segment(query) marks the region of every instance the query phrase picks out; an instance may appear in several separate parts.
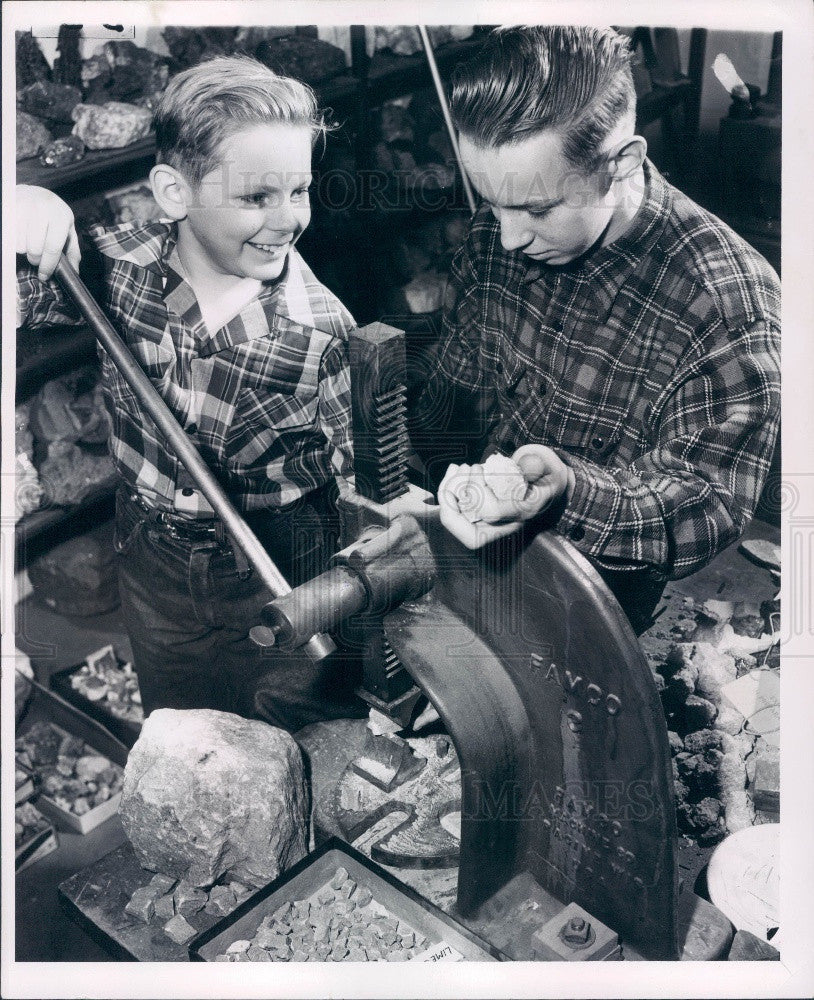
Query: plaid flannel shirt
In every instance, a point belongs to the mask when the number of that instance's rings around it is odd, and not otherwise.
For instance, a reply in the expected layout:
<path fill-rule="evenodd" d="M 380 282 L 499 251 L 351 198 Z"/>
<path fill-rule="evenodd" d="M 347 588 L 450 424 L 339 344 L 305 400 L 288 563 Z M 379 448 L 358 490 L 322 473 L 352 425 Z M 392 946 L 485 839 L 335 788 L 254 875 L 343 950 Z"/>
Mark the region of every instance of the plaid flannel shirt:
<path fill-rule="evenodd" d="M 107 310 L 135 357 L 238 508 L 245 511 L 286 505 L 335 478 L 343 489 L 352 479 L 350 388 L 346 341 L 355 322 L 339 300 L 318 281 L 296 250 L 290 252 L 283 280 L 268 285 L 232 319 L 216 332 L 206 329 L 192 288 L 183 277 L 175 248 L 176 230 L 172 223 L 124 224 L 108 230 L 96 226 L 89 233 L 105 261 Z M 105 388 L 113 419 L 110 448 L 120 476 L 153 505 L 200 516 L 212 511 L 105 351 L 100 349 Z M 71 312 L 55 283 L 41 284 L 31 270 L 17 277 L 23 315 L 38 326 L 46 319 L 63 322 Z"/>
<path fill-rule="evenodd" d="M 753 513 L 770 464 L 780 415 L 780 297 L 778 277 L 761 256 L 720 221 L 668 184 L 648 161 L 645 200 L 626 234 L 570 268 L 550 269 L 500 245 L 499 226 L 486 205 L 479 210 L 453 263 L 436 372 L 425 391 L 428 409 L 436 408 L 448 381 L 471 392 L 495 391 L 493 446 L 508 454 L 524 443 L 551 446 L 574 471 L 575 483 L 556 528 L 602 567 L 612 569 L 649 568 L 654 578 L 679 578 L 698 569 L 739 536 Z"/>

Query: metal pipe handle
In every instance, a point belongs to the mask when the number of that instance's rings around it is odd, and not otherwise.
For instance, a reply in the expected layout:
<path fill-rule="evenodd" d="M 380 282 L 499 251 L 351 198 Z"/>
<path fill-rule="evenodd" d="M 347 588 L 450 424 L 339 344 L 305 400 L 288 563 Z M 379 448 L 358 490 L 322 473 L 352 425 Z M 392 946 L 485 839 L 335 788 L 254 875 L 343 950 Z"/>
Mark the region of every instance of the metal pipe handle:
<path fill-rule="evenodd" d="M 235 508 L 165 402 L 138 363 L 125 343 L 100 308 L 71 264 L 62 255 L 55 273 L 145 410 L 166 439 L 232 537 L 274 597 L 285 596 L 292 589 L 248 525 Z M 320 660 L 335 650 L 334 642 L 326 635 L 314 635 L 303 648 L 312 660 Z"/>
<path fill-rule="evenodd" d="M 417 25 L 418 29 L 425 52 L 432 79 L 441 108 L 445 124 L 460 172 L 466 197 L 471 214 L 474 215 L 477 207 L 470 181 L 462 162 L 458 141 L 443 85 L 434 55 L 433 47 L 425 25 Z"/>

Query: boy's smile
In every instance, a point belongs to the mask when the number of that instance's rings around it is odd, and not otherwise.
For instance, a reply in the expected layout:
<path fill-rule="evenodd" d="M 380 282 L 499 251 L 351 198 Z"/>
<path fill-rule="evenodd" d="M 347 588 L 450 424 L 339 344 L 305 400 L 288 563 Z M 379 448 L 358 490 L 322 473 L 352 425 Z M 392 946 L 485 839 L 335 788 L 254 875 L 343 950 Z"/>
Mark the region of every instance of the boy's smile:
<path fill-rule="evenodd" d="M 251 126 L 226 138 L 219 149 L 221 163 L 203 178 L 199 185 L 187 187 L 187 216 L 179 222 L 178 251 L 185 268 L 193 278 L 227 289 L 233 278 L 266 281 L 279 277 L 283 270 L 288 252 L 308 225 L 311 216 L 308 189 L 311 179 L 311 131 L 304 126 L 276 123 Z"/>

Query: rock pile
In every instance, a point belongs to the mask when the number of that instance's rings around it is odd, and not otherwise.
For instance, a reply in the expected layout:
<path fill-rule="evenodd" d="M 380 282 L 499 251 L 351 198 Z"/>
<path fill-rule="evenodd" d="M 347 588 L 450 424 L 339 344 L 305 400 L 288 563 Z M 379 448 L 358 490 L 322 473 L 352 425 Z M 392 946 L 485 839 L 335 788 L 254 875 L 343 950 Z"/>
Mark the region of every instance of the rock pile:
<path fill-rule="evenodd" d="M 776 751 L 748 726 L 746 718 L 729 697 L 730 684 L 756 668 L 773 671 L 779 669 L 774 645 L 779 607 L 772 601 L 759 607 L 722 601 L 707 601 L 697 606 L 688 598 L 682 625 L 673 630 L 676 639 L 658 670 L 672 753 L 679 830 L 705 846 L 717 843 L 726 835 L 755 824 L 756 818 L 752 789 L 757 758 L 773 757 Z"/>
<path fill-rule="evenodd" d="M 166 875 L 156 874 L 147 884 L 136 889 L 125 907 L 125 912 L 146 924 L 161 924 L 165 934 L 178 944 L 185 944 L 199 931 L 190 921 L 201 911 L 223 917 L 229 913 L 251 893 L 250 888 L 238 882 L 216 885 L 209 891 L 197 888 L 185 881 L 179 881 Z"/>
<path fill-rule="evenodd" d="M 306 899 L 286 902 L 263 918 L 253 938 L 233 941 L 214 961 L 406 961 L 420 954 L 428 943 L 422 934 L 390 913 L 372 897 L 370 889 L 357 883 L 341 866 L 328 882 Z"/>

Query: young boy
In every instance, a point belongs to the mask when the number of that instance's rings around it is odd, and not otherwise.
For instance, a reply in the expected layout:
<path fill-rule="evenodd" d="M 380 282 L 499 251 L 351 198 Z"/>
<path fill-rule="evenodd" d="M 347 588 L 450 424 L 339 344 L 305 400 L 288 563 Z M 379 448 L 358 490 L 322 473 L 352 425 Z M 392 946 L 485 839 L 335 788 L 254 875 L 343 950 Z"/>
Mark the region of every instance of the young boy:
<path fill-rule="evenodd" d="M 345 343 L 354 321 L 338 299 L 318 282 L 294 247 L 310 220 L 311 151 L 324 127 L 310 89 L 247 58 L 217 58 L 173 78 L 156 112 L 157 163 L 149 175 L 153 194 L 167 221 L 92 229 L 90 235 L 104 264 L 106 309 L 138 361 L 292 586 L 320 572 L 335 545 L 335 495 L 351 478 L 350 395 Z M 100 350 L 106 394 L 114 417 L 110 447 L 121 482 L 116 503 L 116 540 L 122 608 L 131 641 L 145 713 L 159 707 L 210 707 L 262 718 L 291 731 L 317 719 L 359 713 L 350 693 L 354 681 L 345 667 L 333 663 L 311 664 L 302 655 L 260 651 L 247 635 L 270 595 L 227 539 L 222 526 L 107 355 Z M 71 212 L 51 191 L 23 187 L 18 190 L 18 248 L 39 271 L 22 277 L 30 323 L 57 315 L 59 289 L 49 279 L 61 251 L 79 260 Z"/>

